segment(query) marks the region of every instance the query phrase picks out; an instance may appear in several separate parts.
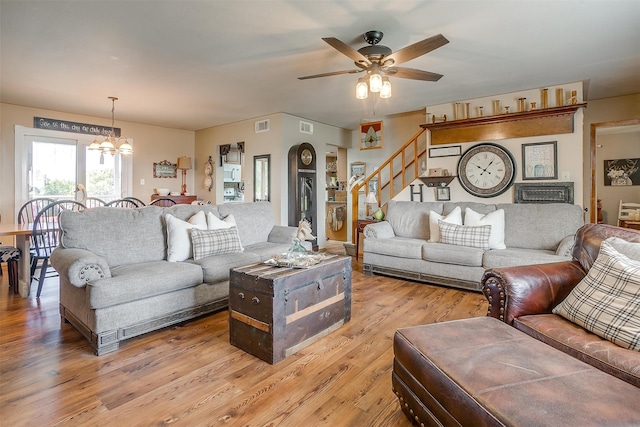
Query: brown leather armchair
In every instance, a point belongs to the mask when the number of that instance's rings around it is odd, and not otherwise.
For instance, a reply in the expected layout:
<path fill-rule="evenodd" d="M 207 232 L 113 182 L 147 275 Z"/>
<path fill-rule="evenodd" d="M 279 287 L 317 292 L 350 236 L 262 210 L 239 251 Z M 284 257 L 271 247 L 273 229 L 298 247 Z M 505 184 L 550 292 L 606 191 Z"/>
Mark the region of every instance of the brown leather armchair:
<path fill-rule="evenodd" d="M 622 348 L 591 333 L 559 316 L 552 314 L 552 309 L 564 300 L 571 291 L 587 273 L 597 258 L 601 242 L 610 237 L 618 237 L 627 241 L 640 243 L 640 231 L 601 224 L 586 224 L 578 230 L 572 254 L 572 261 L 554 263 L 491 269 L 485 272 L 482 279 L 482 290 L 489 303 L 487 315 L 498 319 L 548 344 L 615 376 L 640 387 L 640 353 Z"/>

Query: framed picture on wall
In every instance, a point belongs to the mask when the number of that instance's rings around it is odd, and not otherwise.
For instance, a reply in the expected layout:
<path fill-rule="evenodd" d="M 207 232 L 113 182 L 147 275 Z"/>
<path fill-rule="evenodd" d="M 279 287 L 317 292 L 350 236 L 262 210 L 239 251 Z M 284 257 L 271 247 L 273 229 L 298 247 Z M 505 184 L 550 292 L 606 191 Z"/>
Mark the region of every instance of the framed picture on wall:
<path fill-rule="evenodd" d="M 436 188 L 436 200 L 439 201 L 450 201 L 450 188 L 448 187 L 443 187 L 441 186 Z"/>
<path fill-rule="evenodd" d="M 358 178 L 364 176 L 366 171 L 366 163 L 364 162 L 352 162 L 350 165 L 350 177 L 354 177 Z"/>
<path fill-rule="evenodd" d="M 378 121 L 374 122 L 362 123 L 360 125 L 360 150 L 376 149 L 383 148 L 383 121 Z"/>
<path fill-rule="evenodd" d="M 557 163 L 557 141 L 551 141 L 545 142 L 526 144 L 522 144 L 522 180 L 550 180 L 558 178 Z"/>
<path fill-rule="evenodd" d="M 604 186 L 623 186 L 640 185 L 640 158 L 628 158 L 626 159 L 604 160 Z"/>

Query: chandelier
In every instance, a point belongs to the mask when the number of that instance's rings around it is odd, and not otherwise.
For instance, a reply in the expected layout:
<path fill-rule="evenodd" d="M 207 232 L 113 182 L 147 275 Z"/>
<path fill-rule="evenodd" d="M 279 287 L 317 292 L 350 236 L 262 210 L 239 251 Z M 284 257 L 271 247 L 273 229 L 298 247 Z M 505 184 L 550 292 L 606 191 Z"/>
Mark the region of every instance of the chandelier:
<path fill-rule="evenodd" d="M 114 124 L 115 101 L 119 99 L 116 97 L 107 97 L 113 101 L 112 102 L 111 119 L 112 117 L 111 129 L 109 133 L 106 137 L 100 135 L 95 138 L 93 142 L 89 145 L 88 149 L 102 152 L 101 153 L 101 161 L 104 154 L 109 154 L 114 155 L 118 153 L 125 155 L 133 153 L 133 149 L 127 138 L 121 137 L 116 138 Z"/>

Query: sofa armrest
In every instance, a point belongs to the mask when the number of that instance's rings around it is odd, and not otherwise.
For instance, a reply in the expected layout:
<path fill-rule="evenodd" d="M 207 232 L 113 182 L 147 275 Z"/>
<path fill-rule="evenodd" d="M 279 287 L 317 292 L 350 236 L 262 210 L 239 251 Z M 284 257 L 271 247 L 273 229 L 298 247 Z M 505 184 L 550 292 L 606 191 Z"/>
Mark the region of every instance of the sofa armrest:
<path fill-rule="evenodd" d="M 551 313 L 552 309 L 562 301 L 586 274 L 577 260 L 553 263 L 489 269 L 484 274 L 481 281 L 483 292 L 489 303 L 487 315 L 511 324 L 515 318 L 525 315 L 534 314 Z"/>
<path fill-rule="evenodd" d="M 395 237 L 395 233 L 391 225 L 386 221 L 382 221 L 380 222 L 372 223 L 365 226 L 363 233 L 366 238 L 379 238 L 377 239 L 386 238 L 390 238 Z"/>
<path fill-rule="evenodd" d="M 275 243 L 292 243 L 296 236 L 297 231 L 297 227 L 288 226 L 284 226 L 274 225 L 268 237 L 268 242 Z"/>
<path fill-rule="evenodd" d="M 72 285 L 80 288 L 84 287 L 88 283 L 97 280 L 111 277 L 110 269 L 105 259 L 87 250 L 74 248 L 64 248 L 58 247 L 52 253 L 50 259 L 52 265 L 59 274 L 67 278 Z"/>

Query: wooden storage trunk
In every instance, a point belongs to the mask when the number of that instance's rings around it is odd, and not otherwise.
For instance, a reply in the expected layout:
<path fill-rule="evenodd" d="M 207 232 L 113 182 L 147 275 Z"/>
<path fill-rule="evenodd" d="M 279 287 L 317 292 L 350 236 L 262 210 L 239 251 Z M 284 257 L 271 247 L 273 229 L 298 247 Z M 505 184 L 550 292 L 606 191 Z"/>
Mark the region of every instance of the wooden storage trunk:
<path fill-rule="evenodd" d="M 235 346 L 265 361 L 274 364 L 314 342 L 320 338 L 337 329 L 350 320 L 351 314 L 351 257 L 333 256 L 307 269 L 298 269 L 275 267 L 259 263 L 232 269 L 230 273 L 229 319 L 230 343 Z"/>

